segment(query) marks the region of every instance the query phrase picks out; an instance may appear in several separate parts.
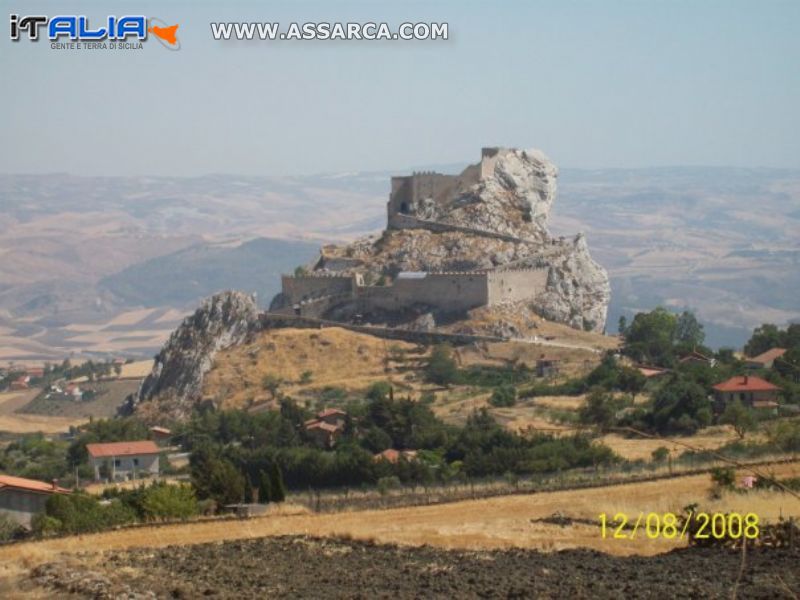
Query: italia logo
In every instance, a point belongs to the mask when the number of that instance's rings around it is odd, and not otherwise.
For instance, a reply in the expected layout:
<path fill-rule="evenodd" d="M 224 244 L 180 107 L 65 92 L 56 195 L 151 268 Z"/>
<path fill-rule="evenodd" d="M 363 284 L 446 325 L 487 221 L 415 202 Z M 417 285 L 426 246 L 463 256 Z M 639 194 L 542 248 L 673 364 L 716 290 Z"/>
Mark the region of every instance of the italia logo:
<path fill-rule="evenodd" d="M 43 33 L 50 42 L 70 41 L 79 42 L 140 43 L 146 41 L 150 33 L 165 47 L 171 50 L 180 50 L 180 42 L 177 36 L 178 24 L 169 25 L 160 19 L 138 15 L 108 16 L 102 24 L 92 25 L 87 17 L 82 15 L 62 15 L 50 17 L 41 15 L 25 16 L 10 14 L 10 39 L 17 42 L 24 37 L 31 41 L 38 41 Z"/>

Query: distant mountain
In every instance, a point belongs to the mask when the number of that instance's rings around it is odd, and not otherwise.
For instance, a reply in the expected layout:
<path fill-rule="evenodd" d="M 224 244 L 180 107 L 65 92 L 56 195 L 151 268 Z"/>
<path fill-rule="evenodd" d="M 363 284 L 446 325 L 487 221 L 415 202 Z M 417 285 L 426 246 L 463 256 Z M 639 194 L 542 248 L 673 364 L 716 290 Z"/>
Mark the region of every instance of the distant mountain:
<path fill-rule="evenodd" d="M 170 306 L 184 306 L 195 304 L 201 299 L 223 290 L 233 289 L 256 294 L 260 304 L 268 304 L 272 296 L 280 291 L 280 274 L 292 272 L 296 265 L 308 262 L 318 254 L 320 245 L 308 242 L 258 238 L 232 247 L 218 244 L 197 244 L 185 249 L 136 264 L 101 280 L 98 288 L 110 292 L 129 305 L 149 307 Z"/>

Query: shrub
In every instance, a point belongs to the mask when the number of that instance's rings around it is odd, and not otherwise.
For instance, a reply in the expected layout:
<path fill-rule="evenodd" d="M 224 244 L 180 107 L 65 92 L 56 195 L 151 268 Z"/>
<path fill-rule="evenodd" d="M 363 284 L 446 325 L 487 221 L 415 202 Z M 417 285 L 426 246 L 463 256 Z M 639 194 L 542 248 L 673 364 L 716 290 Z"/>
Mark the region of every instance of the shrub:
<path fill-rule="evenodd" d="M 428 362 L 426 370 L 426 375 L 429 381 L 441 385 L 448 385 L 452 383 L 456 380 L 458 373 L 457 365 L 452 356 L 452 348 L 446 344 L 439 344 L 434 347 Z"/>
<path fill-rule="evenodd" d="M 652 451 L 651 456 L 653 462 L 658 463 L 662 463 L 666 461 L 669 455 L 669 451 L 667 447 L 661 446 Z"/>
<path fill-rule="evenodd" d="M 142 502 L 144 517 L 149 520 L 168 519 L 186 519 L 198 513 L 198 505 L 194 490 L 189 485 L 172 485 L 164 483 L 156 483 L 146 489 Z"/>
<path fill-rule="evenodd" d="M 502 385 L 494 389 L 488 402 L 493 406 L 498 407 L 510 407 L 516 405 L 517 396 L 516 389 L 511 385 Z"/>

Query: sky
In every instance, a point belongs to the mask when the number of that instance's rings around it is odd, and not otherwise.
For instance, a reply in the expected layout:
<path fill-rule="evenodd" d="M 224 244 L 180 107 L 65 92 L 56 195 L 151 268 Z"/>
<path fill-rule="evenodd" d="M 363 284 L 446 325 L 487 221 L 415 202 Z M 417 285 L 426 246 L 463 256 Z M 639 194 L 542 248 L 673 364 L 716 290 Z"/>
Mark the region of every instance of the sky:
<path fill-rule="evenodd" d="M 800 168 L 800 2 L 754 1 L 473 1 L 338 1 L 114 2 L 2 0 L 5 14 L 84 14 L 100 23 L 109 15 L 142 14 L 179 25 L 180 50 L 172 52 L 149 39 L 139 51 L 53 50 L 47 40 L 11 42 L 7 33 L 0 44 L 0 109 L 0 173 L 66 172 L 83 175 L 202 175 L 209 174 L 288 175 L 398 169 L 414 165 L 477 161 L 482 146 L 538 147 L 562 167 L 599 168 L 699 165 Z M 448 22 L 450 37 L 447 41 L 284 41 L 236 43 L 212 40 L 210 21 L 295 21 Z"/>

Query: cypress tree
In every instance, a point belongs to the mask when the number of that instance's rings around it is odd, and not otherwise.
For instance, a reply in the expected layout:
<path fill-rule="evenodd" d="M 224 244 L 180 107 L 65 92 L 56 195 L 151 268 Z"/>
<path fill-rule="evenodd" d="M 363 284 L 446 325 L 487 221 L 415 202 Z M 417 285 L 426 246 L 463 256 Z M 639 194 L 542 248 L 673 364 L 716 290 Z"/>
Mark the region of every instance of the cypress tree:
<path fill-rule="evenodd" d="M 284 502 L 286 494 L 286 489 L 281 470 L 277 462 L 273 462 L 270 469 L 270 480 L 272 495 L 271 500 L 275 502 Z"/>
<path fill-rule="evenodd" d="M 271 479 L 264 471 L 261 471 L 259 477 L 259 502 L 262 504 L 266 504 L 273 501 L 273 495 Z"/>

